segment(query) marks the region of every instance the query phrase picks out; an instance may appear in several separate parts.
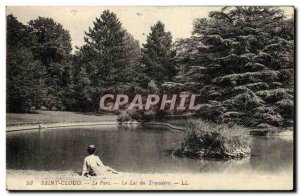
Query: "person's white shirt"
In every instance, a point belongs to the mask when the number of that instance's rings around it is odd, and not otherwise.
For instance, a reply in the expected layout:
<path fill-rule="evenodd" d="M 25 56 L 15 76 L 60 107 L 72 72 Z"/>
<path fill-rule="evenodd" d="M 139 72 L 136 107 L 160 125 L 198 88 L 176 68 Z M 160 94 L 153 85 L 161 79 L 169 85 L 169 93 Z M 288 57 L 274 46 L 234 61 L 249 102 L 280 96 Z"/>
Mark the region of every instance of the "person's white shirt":
<path fill-rule="evenodd" d="M 99 157 L 93 154 L 90 155 L 84 158 L 83 168 L 82 175 L 83 175 L 90 172 L 92 170 L 94 171 L 96 175 L 101 175 L 101 173 L 107 171 L 106 168 L 106 167 L 102 162 Z"/>

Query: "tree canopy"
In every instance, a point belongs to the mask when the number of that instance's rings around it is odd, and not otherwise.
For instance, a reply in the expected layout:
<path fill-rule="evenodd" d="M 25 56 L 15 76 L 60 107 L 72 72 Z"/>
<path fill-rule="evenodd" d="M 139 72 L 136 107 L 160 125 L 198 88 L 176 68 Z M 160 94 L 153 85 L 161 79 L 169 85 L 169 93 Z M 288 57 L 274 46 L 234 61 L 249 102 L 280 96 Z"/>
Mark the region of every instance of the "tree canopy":
<path fill-rule="evenodd" d="M 45 71 L 41 63 L 33 58 L 33 54 L 29 46 L 33 43 L 30 35 L 30 31 L 26 25 L 24 25 L 17 20 L 17 18 L 12 15 L 8 15 L 7 18 L 7 84 L 7 112 L 20 112 L 29 111 L 34 106 L 41 106 L 42 102 L 46 95 L 44 82 L 44 77 Z"/>
<path fill-rule="evenodd" d="M 149 78 L 153 79 L 159 85 L 167 81 L 171 81 L 173 76 L 176 74 L 176 70 L 173 57 L 175 56 L 175 52 L 172 48 L 172 37 L 170 32 L 165 32 L 165 25 L 159 20 L 155 25 L 151 27 L 151 33 L 147 36 L 147 40 L 145 44 L 143 44 L 143 50 L 142 48 L 143 56 L 143 61 L 142 61 L 145 66 L 145 71 Z"/>
<path fill-rule="evenodd" d="M 180 73 L 177 78 L 183 82 L 188 83 L 192 83 L 197 86 L 199 93 L 206 103 L 199 111 L 199 115 L 210 120 L 230 122 L 235 122 L 253 127 L 266 128 L 291 125 L 293 117 L 293 93 L 294 57 L 294 30 L 293 19 L 287 19 L 284 15 L 283 11 L 277 8 L 267 7 L 225 7 L 221 11 L 211 12 L 208 18 L 201 18 L 196 20 L 194 24 L 193 35 L 190 39 L 182 40 L 177 43 L 177 59 L 180 69 Z"/>
<path fill-rule="evenodd" d="M 173 44 L 171 32 L 166 32 L 164 22 L 158 21 L 151 28 L 145 43 L 140 47 L 139 43 L 123 26 L 116 14 L 107 10 L 94 20 L 93 25 L 85 32 L 84 45 L 79 48 L 72 54 L 71 36 L 68 30 L 64 29 L 62 25 L 50 18 L 39 17 L 31 21 L 26 25 L 21 23 L 12 15 L 7 15 L 7 111 L 12 112 L 23 112 L 43 108 L 53 110 L 98 111 L 100 96 L 105 93 L 125 93 L 133 95 L 137 93 L 167 92 L 172 93 L 192 90 L 198 94 L 203 102 L 201 108 L 195 113 L 198 117 L 217 122 L 236 123 L 256 129 L 274 129 L 281 127 L 293 125 L 294 107 L 294 18 L 287 18 L 282 10 L 275 7 L 257 6 L 240 6 L 236 7 L 225 7 L 218 11 L 210 12 L 208 18 L 198 18 L 194 22 L 191 38 L 178 40 Z"/>
<path fill-rule="evenodd" d="M 82 100 L 90 101 L 88 105 L 89 110 L 96 109 L 100 99 L 100 95 L 108 89 L 115 89 L 121 86 L 125 87 L 129 85 L 136 85 L 138 81 L 139 76 L 141 52 L 138 41 L 133 38 L 122 26 L 122 24 L 114 13 L 107 10 L 105 10 L 100 17 L 95 19 L 93 28 L 89 28 L 89 31 L 85 33 L 85 45 L 81 47 L 77 54 L 75 56 L 75 68 L 76 86 L 76 97 L 81 98 L 77 101 L 82 103 Z"/>

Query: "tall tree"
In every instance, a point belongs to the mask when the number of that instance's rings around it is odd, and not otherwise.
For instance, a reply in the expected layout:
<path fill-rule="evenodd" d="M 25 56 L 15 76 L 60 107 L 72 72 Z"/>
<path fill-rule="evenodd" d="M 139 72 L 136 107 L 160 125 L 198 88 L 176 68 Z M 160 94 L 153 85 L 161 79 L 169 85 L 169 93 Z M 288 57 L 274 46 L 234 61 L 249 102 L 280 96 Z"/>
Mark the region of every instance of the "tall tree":
<path fill-rule="evenodd" d="M 175 53 L 172 49 L 172 37 L 170 32 L 165 32 L 165 26 L 162 22 L 158 21 L 155 25 L 151 27 L 151 33 L 147 36 L 147 40 L 146 44 L 143 44 L 143 50 L 142 48 L 143 56 L 143 62 L 145 66 L 145 70 L 148 76 L 155 81 L 159 85 L 167 81 L 171 81 L 173 76 L 176 74 L 176 69 L 173 60 Z"/>
<path fill-rule="evenodd" d="M 139 43 L 123 28 L 121 23 L 115 13 L 105 10 L 93 23 L 94 26 L 85 33 L 85 45 L 80 48 L 75 57 L 76 69 L 77 73 L 75 73 L 77 78 L 76 81 L 82 81 L 76 84 L 76 93 L 81 100 L 85 100 L 87 104 L 86 106 L 89 110 L 97 108 L 99 102 L 100 94 L 109 89 L 119 89 L 120 86 L 134 85 L 138 82 L 139 76 L 139 70 L 141 54 Z M 84 92 L 80 90 L 79 86 L 85 86 Z"/>
<path fill-rule="evenodd" d="M 183 40 L 177 44 L 177 60 L 181 68 L 179 77 L 182 81 L 189 82 L 193 82 L 199 90 L 199 92 L 207 103 L 199 111 L 200 115 L 209 119 L 213 119 L 225 122 L 236 122 L 248 126 L 265 129 L 270 129 L 275 127 L 288 126 L 292 125 L 293 112 L 294 39 L 294 30 L 293 19 L 286 19 L 283 11 L 277 8 L 267 7 L 225 7 L 221 11 L 211 12 L 208 19 L 204 18 L 196 20 L 192 38 L 187 40 Z"/>
<path fill-rule="evenodd" d="M 86 45 L 82 49 L 84 56 L 90 59 L 90 62 L 87 69 L 94 70 L 94 74 L 92 76 L 92 81 L 93 85 L 101 86 L 106 87 L 117 84 L 130 82 L 130 73 L 124 71 L 130 69 L 129 61 L 127 54 L 128 54 L 125 37 L 126 34 L 124 28 L 123 30 L 122 25 L 115 13 L 106 10 L 101 14 L 100 18 L 96 18 L 93 28 L 89 28 L 89 30 L 86 34 L 85 41 Z M 127 40 L 130 37 L 126 36 Z"/>
<path fill-rule="evenodd" d="M 39 60 L 45 68 L 47 73 L 46 78 L 46 82 L 48 93 L 48 99 L 44 101 L 47 107 L 51 108 L 64 109 L 70 100 L 66 99 L 71 93 L 69 92 L 71 88 L 71 67 L 70 54 L 72 49 L 71 44 L 71 39 L 69 31 L 65 30 L 62 25 L 56 22 L 51 18 L 40 17 L 36 19 L 29 22 L 29 28 L 31 29 L 32 37 L 34 38 L 33 43 L 32 49 L 35 59 Z"/>
<path fill-rule="evenodd" d="M 134 38 L 131 34 L 126 31 L 125 30 L 124 40 L 125 50 L 125 54 L 126 62 L 128 69 L 127 69 L 131 74 L 128 75 L 129 79 L 130 82 L 134 83 L 138 83 L 140 82 L 139 79 L 140 78 L 142 73 L 141 66 L 141 62 L 142 54 L 141 49 L 139 43 L 139 41 L 134 39 Z"/>
<path fill-rule="evenodd" d="M 86 67 L 89 63 L 87 58 L 83 56 L 83 54 L 82 49 L 78 51 L 77 50 L 73 58 L 73 66 L 74 64 L 73 73 L 74 87 L 73 96 L 75 100 L 74 104 L 72 108 L 73 110 L 82 111 L 92 111 L 94 108 L 94 106 L 92 98 L 93 90 L 91 86 L 91 81 L 88 73 L 86 73 L 90 70 Z"/>
<path fill-rule="evenodd" d="M 45 70 L 43 68 L 41 64 L 38 60 L 34 60 L 32 52 L 30 46 L 32 42 L 31 36 L 28 28 L 17 20 L 17 18 L 12 15 L 8 15 L 7 18 L 7 112 L 23 112 L 30 111 L 32 107 L 37 107 L 41 106 L 46 94 L 45 90 L 44 79 Z"/>

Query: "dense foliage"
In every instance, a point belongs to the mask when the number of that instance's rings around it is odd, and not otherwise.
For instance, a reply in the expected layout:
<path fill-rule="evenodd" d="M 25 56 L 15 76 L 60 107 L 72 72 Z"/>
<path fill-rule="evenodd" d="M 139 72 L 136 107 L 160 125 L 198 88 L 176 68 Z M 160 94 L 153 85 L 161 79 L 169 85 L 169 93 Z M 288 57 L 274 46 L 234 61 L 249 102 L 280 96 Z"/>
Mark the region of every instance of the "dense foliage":
<path fill-rule="evenodd" d="M 53 21 L 53 19 L 39 17 L 38 19 L 30 21 L 28 26 L 22 24 L 12 15 L 7 15 L 7 87 L 8 91 L 7 95 L 8 105 L 7 110 L 11 112 L 20 112 L 29 111 L 33 108 L 39 108 L 57 110 L 57 109 L 64 110 L 68 106 L 69 100 L 65 100 L 70 96 L 71 75 L 71 64 L 70 60 L 71 44 L 70 36 L 68 31 L 63 29 L 62 25 Z"/>
<path fill-rule="evenodd" d="M 166 93 L 176 93 L 182 91 L 192 91 L 198 93 L 203 101 L 202 107 L 196 115 L 202 118 L 219 123 L 227 123 L 231 122 L 258 129 L 274 129 L 278 127 L 293 126 L 294 107 L 294 18 L 286 18 L 284 14 L 280 9 L 271 7 L 226 7 L 219 11 L 211 12 L 208 18 L 195 19 L 192 37 L 172 43 L 171 33 L 165 31 L 165 25 L 159 21 L 153 25 L 145 43 L 141 49 L 138 41 L 124 29 L 121 22 L 115 14 L 107 10 L 100 15 L 86 33 L 84 38 L 85 44 L 81 47 L 76 49 L 75 54 L 71 54 L 71 38 L 69 32 L 51 18 L 40 17 L 34 20 L 29 21 L 28 25 L 21 24 L 12 14 L 7 17 L 7 112 L 25 112 L 34 109 L 58 110 L 93 111 L 99 112 L 99 99 L 103 93 L 125 93 L 129 95 L 161 92 Z"/>
<path fill-rule="evenodd" d="M 165 82 L 171 81 L 173 76 L 175 76 L 176 72 L 173 58 L 176 52 L 172 50 L 172 37 L 170 32 L 165 32 L 165 27 L 162 22 L 158 21 L 155 25 L 151 27 L 151 31 L 147 38 L 147 42 L 143 46 L 143 62 L 145 66 L 145 72 L 149 78 L 153 80 L 156 84 L 160 85 Z"/>
<path fill-rule="evenodd" d="M 130 91 L 137 91 L 141 85 L 147 86 L 146 74 L 143 72 L 144 68 L 141 64 L 142 53 L 138 41 L 122 27 L 121 23 L 115 14 L 107 10 L 106 9 L 101 16 L 94 21 L 94 27 L 89 29 L 86 33 L 85 42 L 86 44 L 79 49 L 74 58 L 74 78 L 76 82 L 75 89 L 75 95 L 76 99 L 74 108 L 78 110 L 86 110 L 97 111 L 101 94 L 108 93 L 122 93 Z"/>
<path fill-rule="evenodd" d="M 43 101 L 43 104 L 46 108 L 51 109 L 64 110 L 70 108 L 69 104 L 71 97 L 72 78 L 71 77 L 71 55 L 70 55 L 72 48 L 71 43 L 71 39 L 69 31 L 65 30 L 62 25 L 56 22 L 52 18 L 47 18 L 39 17 L 38 19 L 32 20 L 28 23 L 31 34 L 33 41 L 31 47 L 30 47 L 33 53 L 34 59 L 39 61 L 42 65 L 46 72 L 44 76 L 47 93 L 47 95 Z"/>
<path fill-rule="evenodd" d="M 45 73 L 45 70 L 40 61 L 34 59 L 33 53 L 30 47 L 33 41 L 30 35 L 30 29 L 26 26 L 17 21 L 15 17 L 9 14 L 7 17 L 7 111 L 12 112 L 18 112 L 29 111 L 32 106 L 42 106 L 42 101 L 46 96 L 47 92 L 45 88 L 45 81 L 44 77 Z"/>
<path fill-rule="evenodd" d="M 248 126 L 263 129 L 271 129 L 282 126 L 291 126 L 293 122 L 293 106 L 294 58 L 294 23 L 293 19 L 286 19 L 283 13 L 280 9 L 268 7 L 237 7 L 233 8 L 229 7 L 215 12 L 211 12 L 208 18 L 197 19 L 194 24 L 193 36 L 188 39 L 182 40 L 177 43 L 177 59 L 180 69 L 177 79 L 186 84 L 192 84 L 196 86 L 205 103 L 198 113 L 200 117 L 218 122 L 234 122 Z"/>

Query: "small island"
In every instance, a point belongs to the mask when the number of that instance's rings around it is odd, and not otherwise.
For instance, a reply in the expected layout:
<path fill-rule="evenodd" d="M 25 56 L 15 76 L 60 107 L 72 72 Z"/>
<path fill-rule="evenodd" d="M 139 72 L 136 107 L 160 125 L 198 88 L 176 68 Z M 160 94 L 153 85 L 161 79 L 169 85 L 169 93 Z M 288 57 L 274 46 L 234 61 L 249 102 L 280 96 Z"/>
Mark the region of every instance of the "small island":
<path fill-rule="evenodd" d="M 189 120 L 187 124 L 187 133 L 184 139 L 179 147 L 175 147 L 172 152 L 174 155 L 183 157 L 203 159 L 226 159 L 241 158 L 246 157 L 251 155 L 251 147 L 250 149 L 251 141 L 249 131 L 245 128 L 235 125 L 215 124 L 211 123 L 207 123 L 201 120 Z"/>

